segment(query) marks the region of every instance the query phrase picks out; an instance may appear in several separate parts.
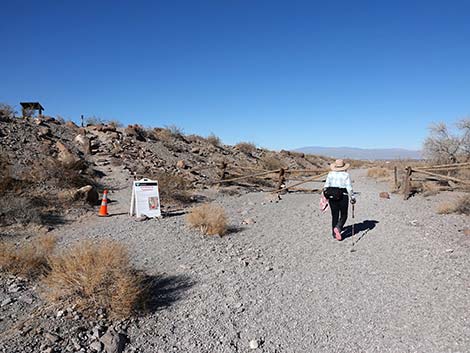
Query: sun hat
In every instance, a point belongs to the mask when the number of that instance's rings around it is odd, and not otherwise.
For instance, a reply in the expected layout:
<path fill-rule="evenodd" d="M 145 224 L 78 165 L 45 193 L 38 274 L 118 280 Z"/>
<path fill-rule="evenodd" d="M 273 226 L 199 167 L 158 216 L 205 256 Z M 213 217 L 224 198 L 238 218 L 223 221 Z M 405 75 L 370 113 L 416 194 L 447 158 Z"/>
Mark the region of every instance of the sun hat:
<path fill-rule="evenodd" d="M 333 171 L 344 171 L 348 169 L 349 169 L 350 165 L 349 163 L 343 163 L 345 162 L 341 159 L 339 159 L 330 165 L 330 169 Z"/>

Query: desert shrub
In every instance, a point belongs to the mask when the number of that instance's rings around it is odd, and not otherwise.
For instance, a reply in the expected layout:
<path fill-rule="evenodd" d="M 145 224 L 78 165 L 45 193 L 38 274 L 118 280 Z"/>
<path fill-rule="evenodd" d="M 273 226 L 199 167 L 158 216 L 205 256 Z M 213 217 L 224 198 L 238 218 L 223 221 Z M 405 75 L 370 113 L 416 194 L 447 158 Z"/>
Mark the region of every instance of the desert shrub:
<path fill-rule="evenodd" d="M 217 234 L 221 236 L 225 234 L 228 227 L 227 223 L 227 219 L 224 208 L 214 204 L 205 204 L 203 205 L 192 208 L 186 219 L 189 226 L 198 229 L 201 233 L 209 235 L 215 235 Z"/>
<path fill-rule="evenodd" d="M 440 214 L 447 214 L 454 213 L 461 214 L 470 215 L 470 195 L 467 195 L 460 197 L 455 200 L 452 202 L 447 202 L 443 203 L 438 207 L 437 212 Z"/>
<path fill-rule="evenodd" d="M 159 185 L 159 190 L 161 201 L 164 203 L 181 203 L 185 204 L 191 202 L 190 185 L 187 179 L 180 175 L 175 175 L 168 172 L 159 172 L 152 177 L 157 180 Z"/>
<path fill-rule="evenodd" d="M 119 121 L 115 119 L 111 119 L 107 121 L 107 124 L 115 128 L 118 128 L 123 127 L 123 124 Z"/>
<path fill-rule="evenodd" d="M 55 119 L 55 120 L 61 124 L 65 124 L 66 121 L 65 120 L 61 115 L 57 115 Z"/>
<path fill-rule="evenodd" d="M 4 242 L 0 242 L 0 272 L 16 275 L 19 275 L 31 278 L 45 274 L 49 269 L 48 258 L 51 256 L 56 245 L 56 238 L 50 235 L 45 236 L 39 236 L 30 241 L 17 246 L 11 243 Z"/>
<path fill-rule="evenodd" d="M 105 120 L 99 117 L 95 116 L 90 116 L 85 119 L 85 124 L 88 125 L 103 125 L 107 122 Z"/>
<path fill-rule="evenodd" d="M 390 172 L 388 169 L 379 167 L 374 167 L 376 168 L 372 168 L 368 169 L 367 174 L 368 177 L 377 178 L 385 178 L 390 176 Z"/>
<path fill-rule="evenodd" d="M 239 142 L 234 146 L 235 148 L 236 149 L 246 154 L 251 154 L 255 152 L 256 150 L 256 146 L 254 143 L 250 142 Z"/>
<path fill-rule="evenodd" d="M 454 208 L 455 206 L 453 203 L 449 202 L 444 202 L 439 205 L 437 209 L 437 213 L 442 214 L 449 214 L 454 212 Z"/>
<path fill-rule="evenodd" d="M 424 182 L 422 186 L 423 192 L 423 196 L 426 197 L 436 195 L 441 191 L 439 184 L 435 182 Z"/>
<path fill-rule="evenodd" d="M 212 145 L 217 147 L 221 145 L 221 139 L 217 136 L 215 134 L 211 133 L 207 138 L 206 140 Z"/>
<path fill-rule="evenodd" d="M 193 134 L 189 134 L 191 135 L 186 135 L 185 137 L 189 144 L 190 143 L 197 143 L 205 140 L 205 138 L 199 135 Z"/>
<path fill-rule="evenodd" d="M 40 184 L 44 183 L 61 188 L 65 188 L 72 187 L 76 188 L 88 185 L 94 185 L 93 179 L 89 174 L 89 170 L 87 162 L 84 160 L 79 160 L 72 158 L 66 161 L 60 161 L 51 157 L 45 157 L 35 160 L 29 167 L 29 169 L 24 172 L 22 178 Z"/>
<path fill-rule="evenodd" d="M 47 205 L 47 199 L 39 196 L 20 196 L 13 193 L 5 193 L 0 198 L 0 226 L 6 226 L 18 224 L 25 225 L 30 223 L 37 224 L 43 224 L 43 211 Z"/>
<path fill-rule="evenodd" d="M 364 168 L 366 165 L 367 167 L 368 162 L 363 161 L 359 160 L 351 159 L 345 159 L 345 163 L 349 163 L 351 167 L 351 169 L 360 168 Z"/>
<path fill-rule="evenodd" d="M 463 196 L 458 199 L 457 200 L 455 204 L 455 211 L 453 212 L 460 214 L 470 215 L 470 195 L 465 195 L 467 196 Z"/>
<path fill-rule="evenodd" d="M 9 105 L 4 103 L 0 103 L 0 122 L 2 119 L 6 120 L 14 118 L 16 113 L 13 107 Z"/>
<path fill-rule="evenodd" d="M 168 129 L 160 128 L 156 128 L 153 130 L 153 134 L 155 138 L 155 139 L 164 142 L 169 142 L 173 139 L 173 135 L 171 133 Z"/>
<path fill-rule="evenodd" d="M 284 164 L 282 163 L 280 159 L 274 156 L 263 156 L 260 161 L 264 169 L 271 170 L 276 170 L 282 168 L 284 168 Z"/>
<path fill-rule="evenodd" d="M 175 125 L 168 125 L 170 126 L 165 126 L 165 129 L 169 131 L 173 137 L 178 138 L 182 137 L 184 134 L 183 129 Z"/>
<path fill-rule="evenodd" d="M 48 302 L 75 305 L 86 314 L 93 316 L 98 309 L 104 309 L 111 318 L 123 318 L 130 315 L 142 304 L 144 292 L 143 283 L 143 276 L 132 267 L 127 250 L 122 244 L 107 240 L 97 243 L 89 241 L 83 241 L 70 248 L 65 250 L 59 254 L 51 256 L 49 261 L 50 271 L 42 282 L 43 295 Z"/>

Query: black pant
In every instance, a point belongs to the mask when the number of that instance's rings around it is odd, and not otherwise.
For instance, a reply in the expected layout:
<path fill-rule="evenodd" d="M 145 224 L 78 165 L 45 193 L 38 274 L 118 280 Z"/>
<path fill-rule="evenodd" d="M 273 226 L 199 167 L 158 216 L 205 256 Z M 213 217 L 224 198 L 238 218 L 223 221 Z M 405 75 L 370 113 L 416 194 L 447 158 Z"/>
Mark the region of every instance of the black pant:
<path fill-rule="evenodd" d="M 343 227 L 346 222 L 348 215 L 348 207 L 349 199 L 348 195 L 343 195 L 341 199 L 336 201 L 329 199 L 329 205 L 331 210 L 332 218 L 332 232 L 335 227 L 341 232 Z M 334 231 L 333 234 L 334 236 Z"/>

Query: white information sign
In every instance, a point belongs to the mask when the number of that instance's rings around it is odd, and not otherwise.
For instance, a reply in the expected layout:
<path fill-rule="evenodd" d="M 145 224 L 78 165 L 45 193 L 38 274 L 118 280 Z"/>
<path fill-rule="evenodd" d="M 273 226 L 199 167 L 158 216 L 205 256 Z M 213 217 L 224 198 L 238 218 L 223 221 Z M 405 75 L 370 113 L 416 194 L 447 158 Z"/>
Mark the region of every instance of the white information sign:
<path fill-rule="evenodd" d="M 153 180 L 145 179 L 141 179 L 133 182 L 132 195 L 131 202 L 130 215 L 132 216 L 135 214 L 138 218 L 144 215 L 151 218 L 156 217 L 161 217 L 160 199 L 159 198 L 158 182 Z"/>

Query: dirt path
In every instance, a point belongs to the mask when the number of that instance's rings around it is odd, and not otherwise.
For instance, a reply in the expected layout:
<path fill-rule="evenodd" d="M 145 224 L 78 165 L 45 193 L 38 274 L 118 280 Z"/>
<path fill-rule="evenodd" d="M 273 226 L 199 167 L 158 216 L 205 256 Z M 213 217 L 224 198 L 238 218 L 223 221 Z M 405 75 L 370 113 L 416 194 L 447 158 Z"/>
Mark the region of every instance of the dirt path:
<path fill-rule="evenodd" d="M 460 231 L 470 224 L 468 216 L 436 215 L 435 208 L 448 195 L 443 194 L 431 198 L 415 197 L 405 202 L 396 194 L 389 200 L 379 198 L 378 193 L 387 189 L 387 185 L 365 178 L 365 171 L 353 171 L 355 190 L 360 192 L 356 209 L 356 228 L 359 232 L 355 252 L 351 252 L 351 237 L 339 243 L 329 233 L 330 215 L 318 211 L 318 195 L 294 194 L 285 195 L 280 203 L 267 203 L 263 193 L 248 194 L 241 197 L 224 197 L 217 200 L 228 211 L 232 225 L 238 228 L 224 238 L 203 237 L 185 226 L 184 215 L 138 223 L 123 214 L 107 218 L 96 218 L 67 226 L 58 231 L 64 243 L 78 241 L 84 237 L 97 238 L 111 237 L 128 244 L 136 265 L 159 277 L 158 306 L 155 312 L 137 320 L 129 328 L 130 348 L 142 352 L 439 352 L 470 352 L 470 321 L 467 316 L 470 305 L 470 263 L 468 259 L 470 239 Z M 111 198 L 119 201 L 109 206 L 112 213 L 128 212 L 129 188 L 111 194 Z M 241 226 L 244 218 L 254 218 L 256 224 Z M 250 350 L 250 340 L 257 340 L 259 348 Z"/>

